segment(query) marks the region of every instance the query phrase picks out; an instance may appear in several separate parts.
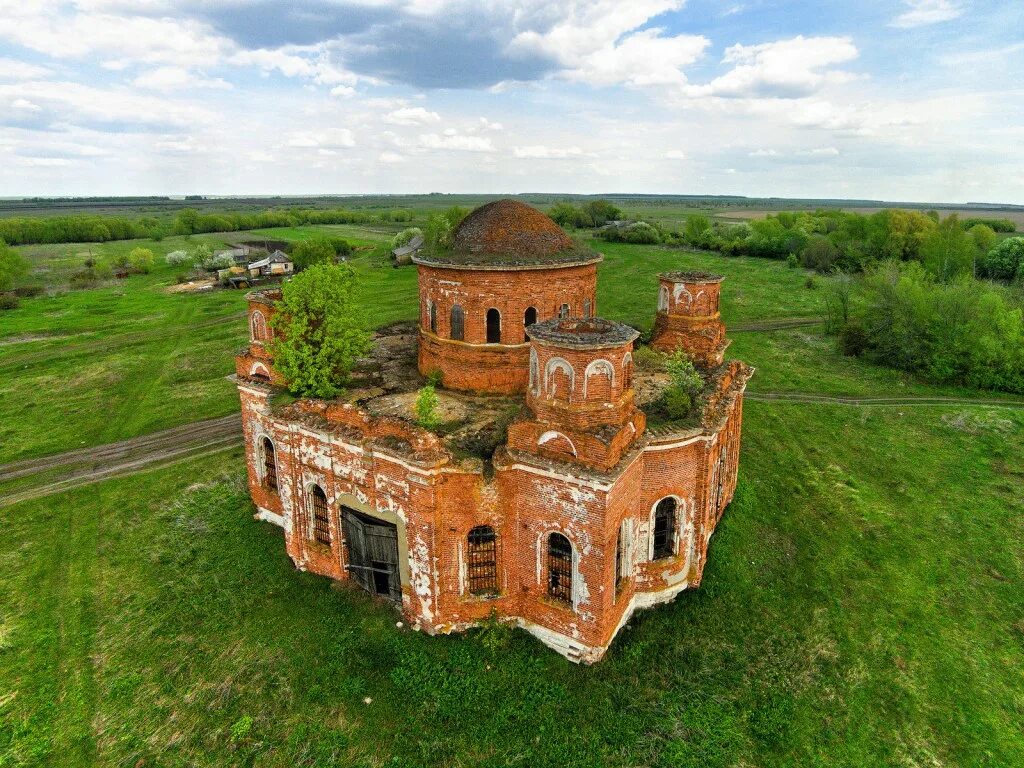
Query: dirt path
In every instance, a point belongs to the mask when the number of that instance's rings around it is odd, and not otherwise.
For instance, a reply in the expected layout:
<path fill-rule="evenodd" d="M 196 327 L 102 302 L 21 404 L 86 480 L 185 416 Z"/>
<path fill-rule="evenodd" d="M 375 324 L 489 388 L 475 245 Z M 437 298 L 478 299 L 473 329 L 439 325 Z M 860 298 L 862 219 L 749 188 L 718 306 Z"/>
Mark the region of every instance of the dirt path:
<path fill-rule="evenodd" d="M 242 437 L 240 414 L 233 414 L 222 418 L 197 422 L 119 442 L 76 450 L 51 456 L 0 465 L 0 483 L 22 480 L 7 492 L 0 491 L 0 507 L 78 487 L 110 478 L 168 465 L 183 460 L 207 455 L 241 445 Z"/>
<path fill-rule="evenodd" d="M 748 391 L 744 396 L 746 400 L 758 402 L 784 402 L 800 404 L 828 404 L 858 406 L 978 406 L 1000 407 L 1016 409 L 1024 408 L 1024 401 L 996 399 L 992 398 L 968 398 L 913 396 L 889 397 L 860 397 L 838 396 L 810 393 L 769 393 Z"/>
<path fill-rule="evenodd" d="M 785 318 L 771 319 L 743 324 L 727 325 L 727 331 L 732 332 L 752 332 L 784 330 L 801 327 L 815 326 L 824 323 L 820 317 L 796 317 L 794 318 Z"/>

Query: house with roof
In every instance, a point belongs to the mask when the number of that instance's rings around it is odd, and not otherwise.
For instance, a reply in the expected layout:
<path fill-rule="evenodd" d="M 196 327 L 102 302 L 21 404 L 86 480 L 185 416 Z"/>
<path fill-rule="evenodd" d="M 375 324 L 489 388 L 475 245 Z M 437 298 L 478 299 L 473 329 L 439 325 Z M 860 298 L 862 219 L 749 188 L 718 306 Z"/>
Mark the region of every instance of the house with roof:
<path fill-rule="evenodd" d="M 285 276 L 291 274 L 294 270 L 294 265 L 290 257 L 282 251 L 277 250 L 262 259 L 248 264 L 248 270 L 250 277 L 256 278 L 261 277 L 270 277 Z"/>
<path fill-rule="evenodd" d="M 392 250 L 392 256 L 396 265 L 401 266 L 407 265 L 412 263 L 413 259 L 420 251 L 423 247 L 425 238 L 421 235 L 416 235 L 405 245 L 396 248 Z"/>

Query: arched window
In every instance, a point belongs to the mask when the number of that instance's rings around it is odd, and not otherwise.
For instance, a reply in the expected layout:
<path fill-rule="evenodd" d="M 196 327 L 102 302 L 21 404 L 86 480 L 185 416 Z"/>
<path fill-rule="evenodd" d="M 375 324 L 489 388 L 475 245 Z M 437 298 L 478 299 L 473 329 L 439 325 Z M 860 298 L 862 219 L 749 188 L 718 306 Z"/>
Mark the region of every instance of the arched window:
<path fill-rule="evenodd" d="M 570 313 L 570 305 L 567 303 L 563 303 L 559 309 L 559 318 L 564 319 L 568 318 Z"/>
<path fill-rule="evenodd" d="M 524 328 L 528 328 L 537 322 L 537 312 L 536 308 L 531 306 L 526 309 L 524 313 Z M 524 340 L 529 342 L 529 335 L 524 333 Z"/>
<path fill-rule="evenodd" d="M 667 311 L 669 307 L 669 291 L 667 287 L 663 285 L 659 288 L 658 307 L 658 311 Z"/>
<path fill-rule="evenodd" d="M 545 393 L 557 399 L 568 400 L 575 384 L 575 372 L 571 365 L 564 358 L 552 358 L 547 361 L 545 368 L 545 378 L 544 387 Z"/>
<path fill-rule="evenodd" d="M 275 450 L 272 442 L 269 438 L 264 437 L 261 442 L 262 451 L 263 475 L 263 483 L 265 487 L 271 490 L 277 491 L 278 487 L 276 461 Z"/>
<path fill-rule="evenodd" d="M 456 304 L 451 308 L 450 319 L 451 332 L 450 335 L 451 339 L 460 341 L 464 340 L 464 311 L 460 305 Z"/>
<path fill-rule="evenodd" d="M 631 352 L 627 352 L 623 359 L 622 364 L 623 375 L 622 377 L 624 390 L 628 390 L 632 387 L 633 369 L 633 362 Z"/>
<path fill-rule="evenodd" d="M 653 559 L 657 560 L 673 556 L 675 552 L 675 536 L 677 501 L 671 497 L 667 497 L 659 501 L 655 509 L 654 532 L 654 546 Z"/>
<path fill-rule="evenodd" d="M 256 342 L 268 340 L 269 336 L 268 328 L 266 319 L 264 315 L 261 311 L 257 310 L 251 314 L 251 340 Z"/>
<path fill-rule="evenodd" d="M 437 306 L 433 301 L 429 301 L 429 323 L 430 331 L 436 334 L 437 330 Z"/>
<path fill-rule="evenodd" d="M 331 538 L 329 522 L 329 510 L 326 496 L 324 492 L 318 485 L 313 485 L 311 493 L 311 507 L 313 530 L 313 537 L 316 542 L 327 545 L 331 545 Z"/>
<path fill-rule="evenodd" d="M 487 343 L 501 343 L 501 321 L 499 309 L 491 308 L 487 310 L 486 319 L 486 339 Z"/>
<path fill-rule="evenodd" d="M 592 315 L 592 301 L 589 299 L 585 299 L 583 305 L 583 316 L 586 318 L 590 318 Z"/>
<path fill-rule="evenodd" d="M 250 370 L 250 377 L 263 382 L 271 382 L 271 377 L 269 371 L 266 366 L 259 362 L 253 364 Z"/>
<path fill-rule="evenodd" d="M 548 596 L 554 599 L 571 604 L 572 600 L 572 545 L 564 535 L 557 533 L 551 533 L 548 538 Z"/>
<path fill-rule="evenodd" d="M 603 359 L 591 361 L 586 368 L 584 378 L 584 397 L 604 399 L 610 399 L 615 380 L 614 368 L 610 362 Z"/>
<path fill-rule="evenodd" d="M 473 528 L 468 535 L 468 580 L 469 591 L 475 595 L 493 595 L 498 593 L 497 568 L 497 537 L 493 527 L 484 525 Z"/>
<path fill-rule="evenodd" d="M 530 374 L 529 386 L 534 395 L 538 395 L 541 387 L 539 372 L 539 365 L 536 348 L 531 348 L 530 353 Z"/>

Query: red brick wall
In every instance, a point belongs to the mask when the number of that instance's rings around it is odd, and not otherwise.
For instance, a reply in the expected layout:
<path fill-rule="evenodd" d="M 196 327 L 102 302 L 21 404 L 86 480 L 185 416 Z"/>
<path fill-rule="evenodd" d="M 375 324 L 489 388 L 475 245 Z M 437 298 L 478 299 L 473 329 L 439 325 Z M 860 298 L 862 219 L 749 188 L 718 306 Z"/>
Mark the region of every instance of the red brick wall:
<path fill-rule="evenodd" d="M 515 348 L 526 343 L 524 319 L 527 308 L 536 308 L 538 322 L 557 317 L 562 304 L 569 304 L 570 317 L 584 316 L 584 301 L 589 301 L 591 314 L 596 314 L 596 265 L 589 265 L 529 270 L 465 270 L 419 265 L 421 347 L 419 355 L 419 367 L 424 376 L 435 370 L 442 371 L 446 387 L 485 392 L 508 393 L 524 391 L 526 383 L 525 347 Z M 490 308 L 498 309 L 501 319 L 501 345 L 487 345 L 487 313 Z M 457 303 L 464 313 L 464 343 L 451 341 L 451 309 Z M 436 334 L 430 331 L 430 303 L 436 305 Z"/>

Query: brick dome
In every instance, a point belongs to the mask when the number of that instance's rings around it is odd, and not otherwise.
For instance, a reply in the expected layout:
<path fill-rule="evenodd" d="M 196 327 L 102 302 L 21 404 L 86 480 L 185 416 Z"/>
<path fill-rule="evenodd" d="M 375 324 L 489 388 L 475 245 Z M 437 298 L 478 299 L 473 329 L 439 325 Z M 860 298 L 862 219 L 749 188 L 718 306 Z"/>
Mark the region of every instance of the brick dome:
<path fill-rule="evenodd" d="M 601 260 L 600 254 L 579 246 L 552 220 L 539 210 L 515 200 L 503 199 L 482 206 L 471 212 L 455 229 L 452 248 L 446 252 L 421 254 L 413 259 L 415 263 L 465 269 L 525 269 L 595 263 Z"/>

